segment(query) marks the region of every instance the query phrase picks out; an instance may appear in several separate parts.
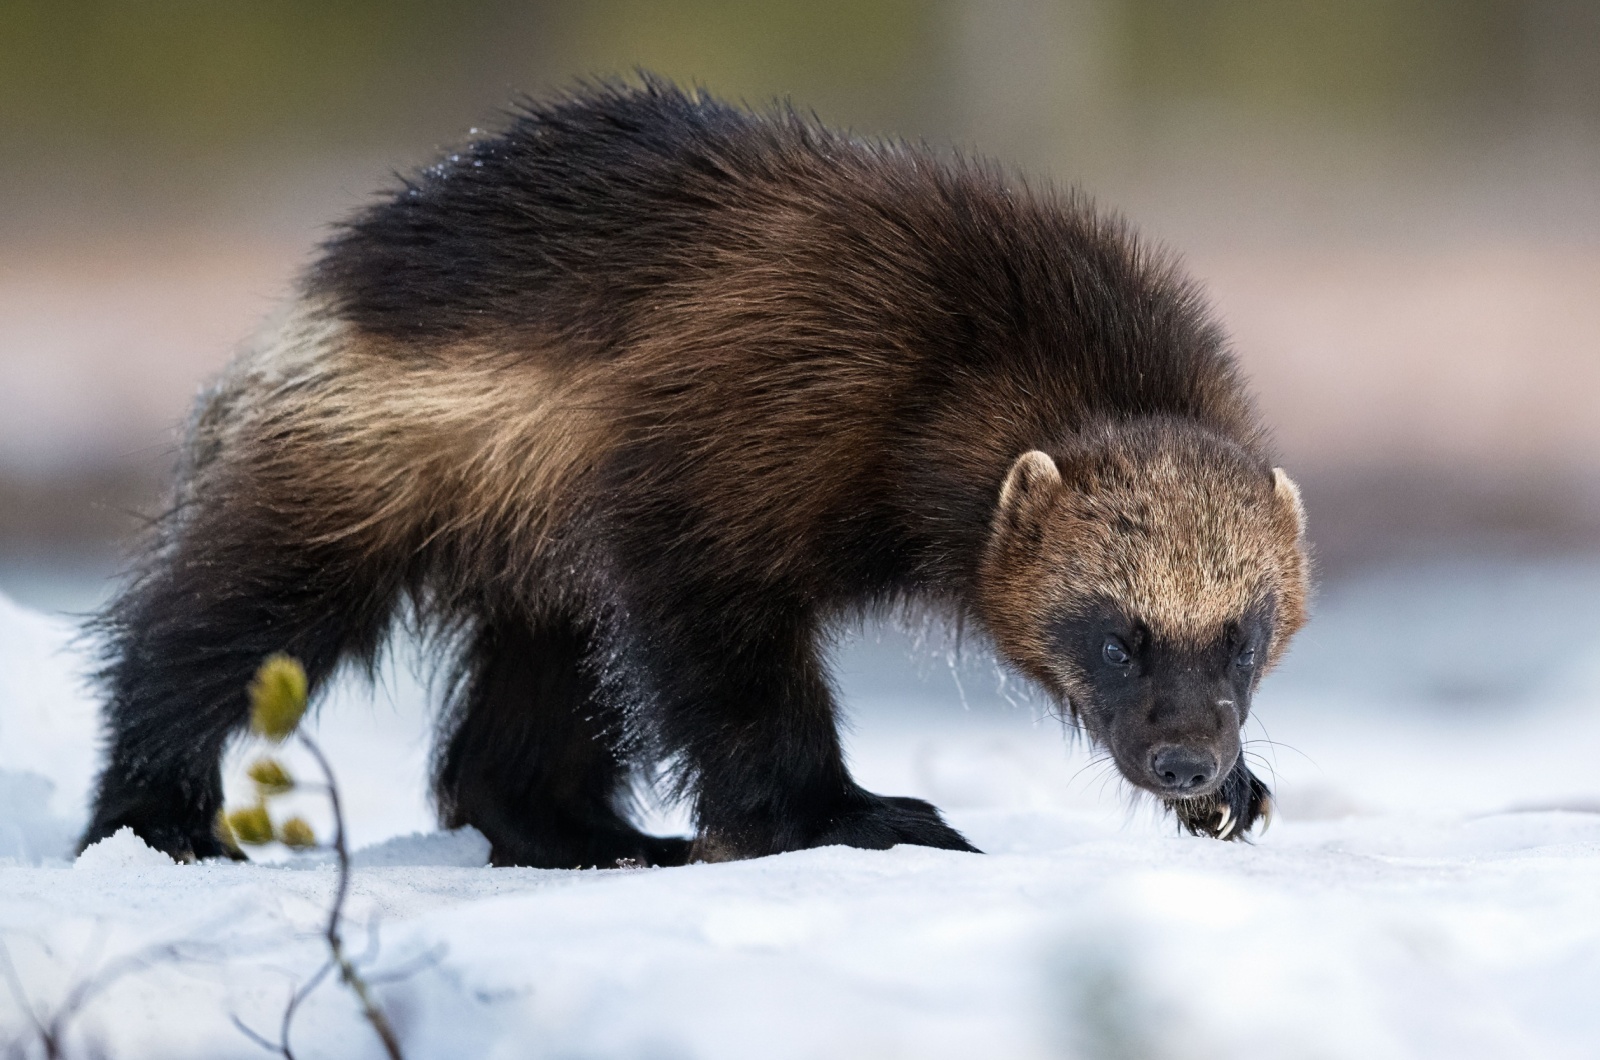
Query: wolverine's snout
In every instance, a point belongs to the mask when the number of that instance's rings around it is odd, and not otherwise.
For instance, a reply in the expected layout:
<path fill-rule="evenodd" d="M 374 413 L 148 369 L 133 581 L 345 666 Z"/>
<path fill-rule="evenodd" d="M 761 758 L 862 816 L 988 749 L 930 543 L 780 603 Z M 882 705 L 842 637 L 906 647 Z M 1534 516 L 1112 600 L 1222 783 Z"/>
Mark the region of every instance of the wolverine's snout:
<path fill-rule="evenodd" d="M 1221 774 L 1219 758 L 1212 750 L 1178 745 L 1167 745 L 1152 750 L 1147 759 L 1147 773 L 1150 784 L 1165 794 L 1187 797 L 1202 793 L 1213 785 Z"/>
<path fill-rule="evenodd" d="M 1104 735 L 1126 780 L 1167 800 L 1195 798 L 1210 795 L 1219 787 L 1237 762 L 1241 747 L 1239 731 L 1242 720 L 1232 699 L 1216 697 L 1208 687 L 1200 694 L 1171 688 L 1141 701 L 1123 702 Z"/>

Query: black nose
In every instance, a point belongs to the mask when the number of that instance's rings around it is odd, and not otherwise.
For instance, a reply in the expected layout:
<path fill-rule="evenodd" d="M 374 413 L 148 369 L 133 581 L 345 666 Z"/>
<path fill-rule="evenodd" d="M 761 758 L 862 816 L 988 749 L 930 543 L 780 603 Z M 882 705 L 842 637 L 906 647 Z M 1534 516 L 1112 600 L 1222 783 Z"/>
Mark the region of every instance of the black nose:
<path fill-rule="evenodd" d="M 1208 784 L 1216 777 L 1217 763 L 1213 754 L 1180 746 L 1167 746 L 1153 751 L 1150 757 L 1150 773 L 1156 784 L 1165 789 L 1177 792 L 1190 791 Z"/>

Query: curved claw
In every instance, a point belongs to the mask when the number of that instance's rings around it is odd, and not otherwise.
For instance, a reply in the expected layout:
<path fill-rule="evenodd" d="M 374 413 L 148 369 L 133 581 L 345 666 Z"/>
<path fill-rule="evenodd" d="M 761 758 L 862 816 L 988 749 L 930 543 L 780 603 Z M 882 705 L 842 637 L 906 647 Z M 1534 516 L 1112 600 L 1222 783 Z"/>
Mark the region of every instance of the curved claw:
<path fill-rule="evenodd" d="M 1258 835 L 1264 835 L 1272 824 L 1274 816 L 1274 802 L 1270 796 L 1264 795 L 1260 799 L 1259 818 L 1261 823 Z"/>
<path fill-rule="evenodd" d="M 1228 804 L 1224 803 L 1219 812 L 1219 817 L 1217 825 L 1217 838 L 1226 839 L 1232 830 L 1230 824 L 1233 820 L 1232 809 Z"/>

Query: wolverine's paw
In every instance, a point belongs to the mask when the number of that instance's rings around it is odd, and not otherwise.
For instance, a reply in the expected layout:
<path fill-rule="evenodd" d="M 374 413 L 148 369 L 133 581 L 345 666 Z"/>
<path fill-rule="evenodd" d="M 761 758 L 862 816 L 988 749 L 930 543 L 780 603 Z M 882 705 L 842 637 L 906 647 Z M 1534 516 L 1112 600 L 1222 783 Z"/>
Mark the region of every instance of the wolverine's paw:
<path fill-rule="evenodd" d="M 497 829 L 491 837 L 490 864 L 497 867 L 572 869 L 624 869 L 683 865 L 688 861 L 690 842 L 687 838 L 651 836 L 631 829 L 603 829 L 575 835 Z"/>
<path fill-rule="evenodd" d="M 621 868 L 682 866 L 688 862 L 692 843 L 690 839 L 682 837 L 666 837 L 642 836 L 641 849 L 637 855 L 620 857 L 614 863 L 614 867 Z"/>
<path fill-rule="evenodd" d="M 1247 839 L 1249 832 L 1259 823 L 1263 834 L 1270 825 L 1273 812 L 1272 792 L 1241 762 L 1237 763 L 1221 787 L 1209 796 L 1187 800 L 1174 800 L 1168 804 L 1176 815 L 1181 826 L 1191 834 L 1226 840 Z"/>
<path fill-rule="evenodd" d="M 635 831 L 625 831 L 595 839 L 586 855 L 580 857 L 576 867 L 607 869 L 627 869 L 682 866 L 688 862 L 692 840 L 684 837 L 658 837 Z"/>
<path fill-rule="evenodd" d="M 867 804 L 830 820 L 821 832 L 808 846 L 844 845 L 867 849 L 887 849 L 900 843 L 971 852 L 980 852 L 958 832 L 946 824 L 935 807 L 924 801 L 912 798 L 869 795 Z"/>
<path fill-rule="evenodd" d="M 961 834 L 948 826 L 934 806 L 919 799 L 881 796 L 857 790 L 842 807 L 816 817 L 762 822 L 755 826 L 703 826 L 690 851 L 691 862 L 719 862 L 764 856 L 801 849 L 838 845 L 880 850 L 903 844 L 908 844 L 979 853 Z"/>

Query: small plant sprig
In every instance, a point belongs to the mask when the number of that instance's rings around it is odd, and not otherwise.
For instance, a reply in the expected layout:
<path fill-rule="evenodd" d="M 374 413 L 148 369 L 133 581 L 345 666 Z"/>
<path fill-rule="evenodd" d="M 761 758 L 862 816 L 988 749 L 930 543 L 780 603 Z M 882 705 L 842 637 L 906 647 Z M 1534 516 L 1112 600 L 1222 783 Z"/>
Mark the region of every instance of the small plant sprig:
<path fill-rule="evenodd" d="M 350 989 L 391 1060 L 404 1060 L 398 1039 L 385 1013 L 373 998 L 369 986 L 345 950 L 342 934 L 343 910 L 350 886 L 351 868 L 339 791 L 331 766 L 317 743 L 300 728 L 308 703 L 308 684 L 304 669 L 297 660 L 286 654 L 273 654 L 261 664 L 249 689 L 252 732 L 280 746 L 292 738 L 310 755 L 323 775 L 323 783 L 315 786 L 327 794 L 333 821 L 333 841 L 325 847 L 336 855 L 338 872 L 336 891 L 323 932 L 330 956 L 327 962 L 291 996 L 284 1013 L 278 1043 L 273 1043 L 239 1023 L 241 1029 L 260 1044 L 293 1060 L 288 1036 L 297 1008 L 330 971 L 337 970 L 343 983 Z M 302 787 L 279 759 L 268 755 L 251 763 L 247 772 L 254 785 L 256 800 L 253 805 L 219 814 L 216 827 L 220 841 L 231 849 L 280 842 L 297 852 L 321 848 L 313 827 L 303 818 L 296 815 L 276 824 L 268 810 L 272 800 Z"/>

